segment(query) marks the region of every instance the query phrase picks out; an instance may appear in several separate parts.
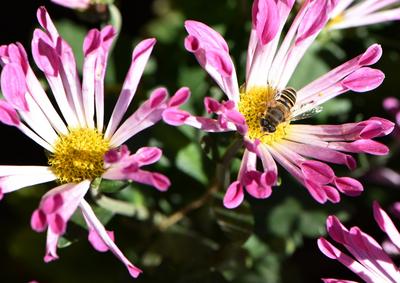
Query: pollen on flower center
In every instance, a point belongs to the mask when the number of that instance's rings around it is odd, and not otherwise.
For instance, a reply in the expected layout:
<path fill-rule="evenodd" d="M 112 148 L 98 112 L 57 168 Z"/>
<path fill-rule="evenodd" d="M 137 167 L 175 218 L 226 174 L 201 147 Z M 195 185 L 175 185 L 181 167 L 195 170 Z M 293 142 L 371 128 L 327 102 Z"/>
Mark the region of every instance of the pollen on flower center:
<path fill-rule="evenodd" d="M 327 23 L 327 27 L 328 29 L 335 25 L 340 23 L 344 21 L 344 16 L 343 14 L 339 14 L 333 18 Z"/>
<path fill-rule="evenodd" d="M 81 128 L 83 129 L 72 129 L 68 135 L 61 135 L 56 142 L 54 146 L 55 150 L 48 159 L 48 162 L 53 172 L 58 178 L 59 182 L 64 183 L 77 183 L 87 179 L 93 179 L 101 176 L 104 171 L 103 155 L 109 150 L 109 141 L 104 139 L 102 134 L 95 129 Z"/>
<path fill-rule="evenodd" d="M 260 123 L 260 119 L 264 114 L 268 106 L 274 101 L 276 92 L 277 90 L 271 87 L 254 87 L 246 91 L 241 89 L 239 106 L 239 110 L 246 119 L 246 123 L 248 127 L 248 137 L 253 140 L 258 139 L 263 143 L 272 145 L 271 144 L 283 138 L 286 134 L 289 122 L 284 122 L 279 124 L 276 129 L 275 133 L 269 133 L 263 130 Z"/>

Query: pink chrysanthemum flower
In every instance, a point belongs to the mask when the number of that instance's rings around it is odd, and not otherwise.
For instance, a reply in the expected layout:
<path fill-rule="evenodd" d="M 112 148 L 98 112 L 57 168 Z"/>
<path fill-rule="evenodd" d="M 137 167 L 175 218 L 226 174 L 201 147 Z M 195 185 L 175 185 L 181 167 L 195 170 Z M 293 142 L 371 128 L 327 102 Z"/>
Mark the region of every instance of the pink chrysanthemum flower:
<path fill-rule="evenodd" d="M 332 259 L 336 259 L 365 281 L 369 283 L 385 282 L 390 283 L 395 283 L 400 282 L 400 270 L 393 262 L 381 245 L 370 236 L 357 227 L 352 227 L 348 229 L 334 216 L 329 216 L 327 220 L 327 229 L 328 233 L 333 240 L 345 247 L 352 257 L 338 249 L 326 239 L 322 237 L 318 240 L 319 249 L 328 257 Z M 381 208 L 377 202 L 374 202 L 373 207 L 375 220 L 379 226 L 381 230 L 387 234 L 391 245 L 398 250 L 400 249 L 400 234 L 390 218 L 385 211 Z M 325 283 L 346 282 L 355 282 L 336 279 L 323 279 Z"/>
<path fill-rule="evenodd" d="M 400 0 L 350 0 L 341 0 L 333 10 L 331 16 L 331 20 L 328 25 L 328 29 L 344 29 L 346 28 L 363 26 L 392 21 L 396 20 L 400 20 Z"/>
<path fill-rule="evenodd" d="M 68 8 L 75 9 L 79 9 L 83 10 L 87 9 L 90 5 L 92 1 L 93 0 L 50 0 L 54 3 Z"/>
<path fill-rule="evenodd" d="M 348 177 L 337 177 L 332 169 L 325 162 L 345 165 L 352 170 L 356 167 L 356 160 L 346 152 L 382 155 L 387 154 L 388 147 L 371 139 L 376 137 L 386 135 L 392 131 L 393 123 L 381 118 L 374 117 L 364 121 L 339 125 L 309 125 L 291 124 L 291 120 L 303 117 L 316 110 L 320 105 L 334 97 L 347 91 L 364 92 L 374 89 L 382 83 L 384 75 L 381 71 L 367 67 L 378 61 L 382 52 L 381 47 L 376 44 L 367 49 L 364 53 L 336 68 L 297 91 L 297 98 L 289 97 L 282 97 L 281 92 L 288 88 L 288 83 L 301 58 L 328 21 L 331 11 L 335 8 L 337 1 L 317 0 L 305 1 L 281 43 L 280 39 L 284 25 L 294 4 L 294 0 L 255 0 L 252 9 L 253 22 L 247 56 L 246 81 L 240 88 L 238 83 L 234 65 L 230 56 L 227 43 L 219 33 L 206 25 L 196 21 L 186 21 L 185 25 L 188 35 L 185 40 L 185 48 L 194 54 L 202 67 L 209 73 L 228 97 L 227 101 L 221 102 L 206 96 L 204 103 L 208 113 L 214 113 L 218 118 L 197 117 L 178 109 L 170 109 L 164 112 L 163 117 L 166 122 L 174 125 L 187 124 L 209 132 L 236 131 L 242 135 L 246 147 L 237 179 L 228 188 L 224 198 L 224 205 L 229 208 L 237 207 L 244 199 L 244 188 L 252 196 L 258 198 L 268 198 L 272 192 L 271 187 L 277 183 L 278 170 L 275 160 L 279 163 L 304 186 L 318 202 L 324 203 L 328 200 L 335 203 L 340 201 L 339 192 L 352 196 L 360 194 L 364 187 L 356 180 Z M 282 117 L 284 112 L 289 115 L 280 123 L 263 124 L 266 116 Z M 280 96 L 280 113 L 271 113 Z M 261 160 L 263 171 L 258 171 L 257 158 Z M 267 129 L 271 124 L 276 127 L 272 129 Z"/>
<path fill-rule="evenodd" d="M 34 230 L 40 232 L 47 230 L 46 262 L 57 259 L 56 248 L 59 237 L 65 233 L 68 220 L 78 207 L 81 211 L 89 229 L 89 240 L 98 251 L 110 250 L 124 263 L 133 277 L 137 277 L 141 271 L 126 258 L 114 243 L 113 233 L 106 230 L 84 198 L 91 185 L 91 181 L 97 178 L 116 180 L 130 180 L 152 186 L 163 192 L 171 185 L 169 179 L 162 174 L 143 170 L 143 166 L 157 162 L 163 153 L 157 147 L 143 147 L 133 154 L 123 144 L 126 140 L 161 120 L 162 112 L 170 107 L 175 108 L 185 101 L 189 94 L 187 88 L 182 88 L 173 98 L 168 98 L 167 90 L 163 88 L 155 89 L 149 98 L 124 122 L 120 124 L 134 96 L 140 79 L 155 43 L 155 39 L 147 39 L 139 43 L 133 51 L 131 64 L 121 92 L 107 127 L 103 126 L 104 114 L 104 81 L 108 54 L 116 32 L 111 26 L 107 26 L 100 31 L 95 29 L 89 31 L 83 43 L 84 60 L 82 86 L 80 81 L 71 47 L 60 36 L 44 7 L 38 9 L 37 17 L 43 29 L 35 29 L 32 43 L 32 52 L 36 65 L 44 73 L 64 121 L 60 116 L 48 97 L 31 68 L 25 51 L 20 43 L 0 47 L 0 60 L 3 67 L 1 75 L 1 87 L 5 100 L 0 100 L 0 122 L 16 127 L 44 148 L 49 152 L 48 162 L 50 166 L 0 166 L 0 199 L 6 194 L 25 187 L 56 180 L 59 185 L 44 195 L 37 210 L 32 214 L 31 225 Z"/>

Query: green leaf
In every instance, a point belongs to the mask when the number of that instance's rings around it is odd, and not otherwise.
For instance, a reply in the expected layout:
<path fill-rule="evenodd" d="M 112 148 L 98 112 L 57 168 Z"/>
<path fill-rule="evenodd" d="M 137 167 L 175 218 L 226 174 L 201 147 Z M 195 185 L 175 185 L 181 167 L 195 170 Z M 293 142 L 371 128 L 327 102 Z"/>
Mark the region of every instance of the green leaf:
<path fill-rule="evenodd" d="M 111 180 L 102 179 L 100 184 L 99 187 L 99 191 L 102 193 L 115 193 L 120 191 L 126 187 L 129 186 L 129 183 L 125 181 Z"/>
<path fill-rule="evenodd" d="M 60 237 L 57 243 L 57 247 L 60 248 L 65 248 L 73 244 L 73 243 L 77 241 L 74 241 L 70 240 L 64 237 Z"/>
<path fill-rule="evenodd" d="M 203 170 L 202 165 L 202 154 L 201 150 L 199 146 L 195 144 L 190 144 L 178 152 L 176 160 L 176 165 L 180 170 L 193 178 L 199 182 L 203 184 L 208 184 L 208 179 Z"/>
<path fill-rule="evenodd" d="M 312 211 L 308 212 L 304 212 L 300 214 L 300 218 L 299 229 L 303 235 L 312 238 L 314 238 L 321 235 L 325 233 L 325 222 L 328 215 L 326 213 L 318 211 Z"/>
<path fill-rule="evenodd" d="M 267 221 L 267 225 L 273 234 L 284 237 L 290 236 L 295 228 L 299 216 L 302 212 L 302 208 L 298 201 L 292 198 L 288 198 L 281 204 L 275 207 L 272 211 L 268 217 Z"/>

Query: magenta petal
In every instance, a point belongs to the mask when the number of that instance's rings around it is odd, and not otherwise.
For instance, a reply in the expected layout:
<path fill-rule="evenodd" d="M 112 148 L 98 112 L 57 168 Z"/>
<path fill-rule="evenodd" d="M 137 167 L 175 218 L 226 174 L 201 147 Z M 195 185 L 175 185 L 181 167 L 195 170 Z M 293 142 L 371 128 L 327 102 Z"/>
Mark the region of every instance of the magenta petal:
<path fill-rule="evenodd" d="M 383 129 L 382 128 L 382 124 L 378 121 L 376 121 L 374 122 L 369 120 L 366 122 L 370 122 L 365 126 L 366 127 L 362 129 L 359 135 L 362 139 L 370 139 L 378 136 L 382 133 Z"/>
<path fill-rule="evenodd" d="M 190 36 L 197 39 L 199 43 L 205 47 L 205 49 L 211 48 L 215 48 L 220 49 L 226 52 L 230 51 L 229 50 L 228 45 L 224 39 L 219 33 L 208 26 L 200 22 L 191 20 L 187 20 L 185 23 L 185 28 Z M 192 38 L 188 40 L 192 41 L 192 45 L 188 47 L 196 47 Z M 197 51 L 197 47 L 192 49 Z M 185 48 L 187 46 L 185 41 Z M 188 51 L 191 51 L 189 48 Z"/>
<path fill-rule="evenodd" d="M 190 97 L 190 89 L 186 87 L 182 87 L 172 96 L 168 103 L 168 107 L 178 107 L 186 103 L 187 101 Z"/>
<path fill-rule="evenodd" d="M 164 88 L 158 88 L 152 92 L 150 98 L 149 97 L 150 106 L 151 108 L 155 108 L 159 106 L 165 99 L 168 95 L 168 91 Z"/>
<path fill-rule="evenodd" d="M 268 43 L 273 39 L 274 39 L 278 31 L 280 22 L 279 17 L 279 13 L 276 1 L 272 0 L 257 0 L 253 2 L 252 13 L 252 17 L 253 27 L 256 30 L 258 38 L 262 45 L 266 45 Z"/>
<path fill-rule="evenodd" d="M 153 185 L 156 188 L 161 191 L 165 191 L 170 187 L 171 183 L 169 179 L 165 176 L 159 173 L 152 173 Z"/>
<path fill-rule="evenodd" d="M 276 184 L 278 175 L 277 174 L 275 171 L 269 171 L 262 174 L 264 175 L 263 180 L 264 180 L 266 185 L 268 186 L 272 186 Z"/>
<path fill-rule="evenodd" d="M 10 104 L 3 100 L 0 100 L 0 121 L 5 124 L 7 125 L 14 126 L 18 126 L 20 123 L 20 121 L 17 113 L 13 107 Z"/>
<path fill-rule="evenodd" d="M 359 152 L 370 153 L 368 154 L 379 155 L 384 155 L 388 154 L 389 150 L 387 146 L 381 143 L 368 139 L 364 139 L 362 140 L 358 140 L 351 143 L 351 146 Z"/>
<path fill-rule="evenodd" d="M 380 45 L 378 44 L 373 44 L 365 51 L 361 57 L 360 56 L 359 63 L 360 65 L 364 65 L 366 66 L 375 64 L 380 58 L 382 54 L 382 49 Z"/>
<path fill-rule="evenodd" d="M 4 195 L 2 188 L 0 186 L 0 201 L 3 199 Z"/>
<path fill-rule="evenodd" d="M 41 208 L 45 214 L 50 214 L 54 212 L 60 208 L 63 204 L 64 202 L 61 194 L 55 194 L 44 198 L 42 201 L 41 206 Z"/>
<path fill-rule="evenodd" d="M 239 181 L 235 181 L 228 187 L 223 200 L 223 203 L 226 208 L 232 209 L 238 207 L 243 201 L 244 197 L 243 188 Z"/>
<path fill-rule="evenodd" d="M 120 160 L 120 156 L 119 152 L 115 149 L 110 149 L 112 150 L 107 151 L 105 155 L 104 156 L 104 162 L 109 163 L 109 164 L 118 162 Z"/>
<path fill-rule="evenodd" d="M 348 177 L 339 177 L 335 178 L 334 183 L 339 191 L 347 195 L 352 196 L 356 196 L 360 195 L 363 191 L 363 185 L 358 181 L 352 178 Z"/>
<path fill-rule="evenodd" d="M 333 7 L 328 1 L 324 0 L 316 0 L 308 3 L 309 8 L 305 14 L 299 26 L 298 30 L 298 34 L 296 40 L 296 44 L 298 44 L 302 41 L 317 33 L 323 28 L 326 23 L 328 19 L 328 15 Z"/>
<path fill-rule="evenodd" d="M 340 251 L 335 247 L 328 241 L 325 238 L 321 237 L 320 237 L 317 242 L 320 250 L 324 255 L 332 259 L 337 259 L 340 255 Z"/>
<path fill-rule="evenodd" d="M 356 92 L 364 92 L 372 90 L 378 87 L 383 81 L 385 77 L 384 73 L 379 70 L 367 67 L 363 67 L 355 71 L 348 76 L 342 81 L 342 85 L 346 88 L 350 89 Z"/>
<path fill-rule="evenodd" d="M 89 242 L 91 243 L 94 249 L 100 252 L 105 252 L 109 250 L 109 248 L 104 241 L 100 236 L 95 229 L 90 229 L 88 237 Z M 112 231 L 107 231 L 108 236 L 114 241 L 114 232 Z"/>
<path fill-rule="evenodd" d="M 346 240 L 345 241 L 345 237 L 344 233 L 348 233 L 348 232 L 347 228 L 340 222 L 340 220 L 335 216 L 332 215 L 327 218 L 326 222 L 327 230 L 329 234 L 336 242 L 344 244 Z"/>
<path fill-rule="evenodd" d="M 31 217 L 31 226 L 34 231 L 38 232 L 42 232 L 46 229 L 48 224 L 47 221 L 46 215 L 42 210 L 38 209 L 36 209 L 33 213 Z"/>
<path fill-rule="evenodd" d="M 29 110 L 25 96 L 27 90 L 25 76 L 21 66 L 15 63 L 9 63 L 4 66 L 1 75 L 1 88 L 4 96 L 8 103 L 14 108 L 18 110 L 27 111 Z"/>
<path fill-rule="evenodd" d="M 341 199 L 340 195 L 337 189 L 333 187 L 329 186 L 324 186 L 321 188 L 323 188 L 327 196 L 327 199 L 333 203 L 339 203 Z"/>
<path fill-rule="evenodd" d="M 140 271 L 140 269 L 136 267 L 131 264 L 128 264 L 127 267 L 130 274 L 133 278 L 137 278 L 139 276 L 142 271 L 141 269 Z"/>
<path fill-rule="evenodd" d="M 191 117 L 191 114 L 183 110 L 178 109 L 174 108 L 169 108 L 165 110 L 164 110 L 162 114 L 163 121 L 170 125 L 175 126 L 179 126 L 183 125 L 188 118 Z"/>
<path fill-rule="evenodd" d="M 54 48 L 50 44 L 49 40 L 46 35 L 42 30 L 36 29 L 34 32 L 32 43 L 32 54 L 36 64 L 39 68 L 42 71 L 46 74 L 52 76 L 57 76 L 60 68 L 60 64 L 58 56 Z"/>
<path fill-rule="evenodd" d="M 221 107 L 221 104 L 216 99 L 209 97 L 205 97 L 204 100 L 204 105 L 207 112 L 208 113 L 214 113 L 219 111 Z"/>
<path fill-rule="evenodd" d="M 264 185 L 266 181 L 262 181 L 261 178 L 265 178 L 265 175 L 264 175 L 257 171 L 249 171 L 244 174 L 243 180 L 246 190 L 249 194 L 255 198 L 259 199 L 263 199 L 267 198 L 271 195 L 272 191 L 271 187 L 269 186 Z"/>
<path fill-rule="evenodd" d="M 49 223 L 49 227 L 55 234 L 60 235 L 64 234 L 66 230 L 66 223 L 60 214 L 56 213 L 54 214 L 48 215 L 47 219 Z"/>
<path fill-rule="evenodd" d="M 88 56 L 88 54 L 94 51 L 98 48 L 100 47 L 101 41 L 101 35 L 100 31 L 96 29 L 91 29 L 87 34 L 84 40 L 83 47 L 84 56 Z"/>
<path fill-rule="evenodd" d="M 302 163 L 301 162 L 300 167 L 306 179 L 311 180 L 316 183 L 321 184 L 326 184 L 330 183 L 333 179 L 335 175 L 334 172 L 331 167 L 324 163 L 317 161 L 312 160 L 308 160 Z"/>
<path fill-rule="evenodd" d="M 390 134 L 393 130 L 395 126 L 396 125 L 392 122 L 386 119 L 378 117 L 372 117 L 368 120 L 377 121 L 381 124 L 381 128 L 382 130 L 380 134 L 376 136 L 384 136 Z"/>
<path fill-rule="evenodd" d="M 156 43 L 156 39 L 152 38 L 148 39 L 147 39 L 140 42 L 135 48 L 132 55 L 132 61 L 134 61 L 144 53 L 146 52 L 153 47 Z"/>
<path fill-rule="evenodd" d="M 205 52 L 206 57 L 206 61 L 212 66 L 219 72 L 221 76 L 225 77 L 229 77 L 231 76 L 233 71 L 233 67 L 231 59 L 229 55 L 229 54 L 224 51 L 221 51 L 217 49 L 210 49 Z"/>
<path fill-rule="evenodd" d="M 190 35 L 188 35 L 185 39 L 184 43 L 185 49 L 189 51 L 190 52 L 194 52 L 198 51 L 198 50 L 200 46 L 199 39 L 198 41 L 197 37 Z"/>
<path fill-rule="evenodd" d="M 140 166 L 145 165 L 152 164 L 156 162 L 161 158 L 162 154 L 162 150 L 156 147 L 142 147 L 136 152 L 135 156 L 135 160 L 140 163 Z"/>
<path fill-rule="evenodd" d="M 313 181 L 306 179 L 305 182 L 305 186 L 313 198 L 318 202 L 322 204 L 326 202 L 327 200 L 327 196 L 325 191 L 320 184 L 314 183 Z"/>

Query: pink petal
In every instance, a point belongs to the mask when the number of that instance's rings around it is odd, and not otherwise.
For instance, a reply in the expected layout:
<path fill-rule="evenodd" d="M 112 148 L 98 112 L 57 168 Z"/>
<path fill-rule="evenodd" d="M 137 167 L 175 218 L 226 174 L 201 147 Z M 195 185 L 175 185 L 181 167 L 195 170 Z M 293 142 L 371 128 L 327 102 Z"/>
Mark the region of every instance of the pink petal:
<path fill-rule="evenodd" d="M 301 163 L 300 166 L 305 178 L 311 180 L 316 183 L 321 184 L 327 184 L 331 182 L 335 176 L 334 172 L 331 167 L 324 163 L 317 161 L 312 160 L 308 160 Z"/>
<path fill-rule="evenodd" d="M 276 35 L 279 29 L 279 22 L 280 24 L 279 15 L 279 11 L 275 0 L 255 0 L 253 3 L 252 12 L 252 16 L 253 28 L 256 30 L 258 38 L 262 45 L 265 45 L 271 41 Z"/>
<path fill-rule="evenodd" d="M 178 107 L 186 103 L 190 97 L 190 89 L 186 87 L 182 87 L 171 97 L 168 103 L 168 107 Z"/>
<path fill-rule="evenodd" d="M 305 182 L 305 186 L 306 188 L 314 199 L 318 202 L 322 204 L 326 202 L 327 200 L 327 195 L 325 191 L 321 185 L 313 182 L 313 181 L 306 179 Z"/>
<path fill-rule="evenodd" d="M 232 209 L 238 207 L 243 201 L 244 197 L 243 188 L 239 181 L 234 181 L 236 182 L 231 183 L 227 189 L 223 201 L 223 203 L 226 208 Z"/>
<path fill-rule="evenodd" d="M 342 82 L 343 86 L 356 92 L 364 92 L 372 90 L 378 87 L 383 81 L 385 77 L 384 73 L 379 70 L 367 67 L 363 67 L 355 71 L 345 78 Z"/>
<path fill-rule="evenodd" d="M 322 281 L 325 283 L 357 283 L 359 282 L 353 281 L 340 279 L 326 278 L 322 278 Z"/>
<path fill-rule="evenodd" d="M 67 224 L 60 214 L 56 213 L 55 213 L 48 216 L 47 219 L 49 227 L 52 231 L 54 233 L 58 235 L 62 235 L 65 233 Z"/>
<path fill-rule="evenodd" d="M 257 171 L 247 171 L 243 177 L 242 183 L 243 182 L 244 183 L 246 190 L 249 194 L 255 198 L 259 199 L 263 199 L 267 198 L 271 195 L 272 191 L 271 187 L 264 184 L 267 182 L 260 180 L 266 176 Z"/>
<path fill-rule="evenodd" d="M 162 154 L 162 150 L 156 147 L 142 147 L 136 152 L 134 156 L 136 161 L 140 164 L 138 165 L 141 166 L 155 163 L 156 162 L 161 158 Z"/>
<path fill-rule="evenodd" d="M 29 110 L 27 102 L 25 98 L 25 95 L 27 91 L 25 76 L 21 66 L 15 63 L 9 63 L 4 66 L 1 75 L 1 88 L 4 96 L 8 103 L 14 108 L 18 110 L 27 111 Z"/>
<path fill-rule="evenodd" d="M 45 7 L 43 6 L 42 6 L 38 8 L 37 13 L 37 17 L 38 21 L 43 28 L 47 31 L 49 36 L 51 36 L 54 41 L 58 36 L 59 35 L 56 28 L 53 23 Z"/>
<path fill-rule="evenodd" d="M 366 66 L 376 64 L 374 63 L 378 62 L 382 55 L 382 49 L 380 45 L 378 44 L 373 44 L 363 53 L 359 60 L 359 65 L 361 65 Z"/>
<path fill-rule="evenodd" d="M 45 262 L 47 263 L 58 259 L 59 258 L 57 254 L 57 247 L 59 236 L 51 231 L 51 229 L 48 229 L 47 231 L 46 244 L 46 253 L 44 259 Z"/>
<path fill-rule="evenodd" d="M 183 125 L 188 118 L 191 117 L 191 114 L 186 111 L 174 108 L 167 108 L 162 114 L 163 121 L 170 125 L 175 126 L 179 126 Z"/>
<path fill-rule="evenodd" d="M 121 93 L 115 106 L 108 126 L 105 135 L 106 138 L 110 138 L 114 132 L 128 108 L 129 104 L 130 104 L 137 89 L 140 80 L 146 65 L 154 46 L 156 42 L 155 38 L 151 38 L 142 41 L 136 46 L 132 54 L 132 58 L 131 65 L 125 79 L 122 89 Z"/>
<path fill-rule="evenodd" d="M 3 100 L 0 100 L 0 121 L 5 124 L 7 125 L 14 126 L 18 126 L 20 123 L 20 121 L 17 113 L 13 107 L 10 104 Z"/>
<path fill-rule="evenodd" d="M 46 215 L 42 210 L 38 209 L 36 209 L 33 213 L 31 217 L 31 226 L 34 231 L 38 232 L 42 232 L 46 229 L 48 224 L 47 221 Z"/>
<path fill-rule="evenodd" d="M 109 248 L 101 237 L 97 232 L 95 229 L 89 229 L 89 233 L 88 238 L 89 241 L 92 245 L 94 249 L 100 252 L 105 252 L 109 250 Z M 114 232 L 112 231 L 107 231 L 107 233 L 111 240 L 114 241 Z"/>
<path fill-rule="evenodd" d="M 348 177 L 337 177 L 334 179 L 334 183 L 339 191 L 349 196 L 356 196 L 360 195 L 363 191 L 363 185 L 358 181 L 352 178 Z"/>
<path fill-rule="evenodd" d="M 190 35 L 189 35 L 185 38 L 184 43 L 184 45 L 186 50 L 193 53 L 198 51 L 200 47 L 200 44 L 198 38 L 194 36 Z"/>
<path fill-rule="evenodd" d="M 389 150 L 387 146 L 381 143 L 368 139 L 364 139 L 366 140 L 358 140 L 351 143 L 351 146 L 359 152 L 363 152 L 375 155 L 384 155 L 388 154 Z"/>
<path fill-rule="evenodd" d="M 400 248 L 400 234 L 399 232 L 390 218 L 384 210 L 382 209 L 377 201 L 374 201 L 373 206 L 373 211 L 375 220 L 378 224 L 382 231 L 384 231 L 388 236 L 393 244 L 398 248 Z"/>
<path fill-rule="evenodd" d="M 207 112 L 208 113 L 214 113 L 218 112 L 221 108 L 221 104 L 215 99 L 211 97 L 205 97 L 204 100 L 204 105 Z"/>
<path fill-rule="evenodd" d="M 341 199 L 340 195 L 337 189 L 333 187 L 329 186 L 324 186 L 322 187 L 325 192 L 327 196 L 327 199 L 333 203 L 339 203 Z"/>
<path fill-rule="evenodd" d="M 142 271 L 138 268 L 133 265 L 124 255 L 116 245 L 114 242 L 114 239 L 110 238 L 110 235 L 96 216 L 93 211 L 89 204 L 83 199 L 81 200 L 80 206 L 85 220 L 90 228 L 95 230 L 99 237 L 101 237 L 104 243 L 113 254 L 125 265 L 129 272 L 132 277 L 136 278 Z"/>
<path fill-rule="evenodd" d="M 377 121 L 381 124 L 381 128 L 382 130 L 380 134 L 374 137 L 380 136 L 384 136 L 390 134 L 393 130 L 395 126 L 396 125 L 392 122 L 386 119 L 378 117 L 372 117 L 368 120 Z"/>
<path fill-rule="evenodd" d="M 297 44 L 318 32 L 322 29 L 328 20 L 328 15 L 333 7 L 330 5 L 329 1 L 323 0 L 316 0 L 309 3 L 310 7 L 306 12 L 299 26 L 298 30 L 298 34 L 296 40 L 296 44 Z"/>
<path fill-rule="evenodd" d="M 333 239 L 337 242 L 342 244 L 346 244 L 346 239 L 345 234 L 349 233 L 348 229 L 340 222 L 340 220 L 335 216 L 332 215 L 328 217 L 326 222 L 327 230 L 330 236 Z"/>
<path fill-rule="evenodd" d="M 39 68 L 42 71 L 46 74 L 52 76 L 58 76 L 60 67 L 60 62 L 56 51 L 49 40 L 46 34 L 42 30 L 36 29 L 34 32 L 32 42 L 32 54 L 36 64 Z"/>
<path fill-rule="evenodd" d="M 87 34 L 84 40 L 83 47 L 84 56 L 86 56 L 90 53 L 94 51 L 98 48 L 100 47 L 101 41 L 101 35 L 99 30 L 95 29 L 91 29 Z"/>
<path fill-rule="evenodd" d="M 340 255 L 341 252 L 323 237 L 320 237 L 318 240 L 318 246 L 322 253 L 326 256 L 332 259 L 337 259 Z"/>
<path fill-rule="evenodd" d="M 193 37 L 197 39 L 199 43 L 208 46 L 206 47 L 211 47 L 219 49 L 219 48 L 226 52 L 230 51 L 226 42 L 222 36 L 217 32 L 211 28 L 204 24 L 200 22 L 191 20 L 187 20 L 185 23 L 185 28 L 189 34 Z M 192 45 L 188 47 L 196 47 Z M 196 50 L 197 48 L 193 49 Z M 193 40 L 192 41 L 193 44 Z"/>
<path fill-rule="evenodd" d="M 220 51 L 219 49 L 210 49 L 206 51 L 206 59 L 209 64 L 216 69 L 219 74 L 223 77 L 229 77 L 232 75 L 233 69 L 233 65 L 230 57 L 229 54 L 224 51 Z"/>
<path fill-rule="evenodd" d="M 60 208 L 64 203 L 64 201 L 61 195 L 62 194 L 54 194 L 56 195 L 51 195 L 43 199 L 42 202 L 41 208 L 45 214 L 50 214 L 54 212 Z"/>

